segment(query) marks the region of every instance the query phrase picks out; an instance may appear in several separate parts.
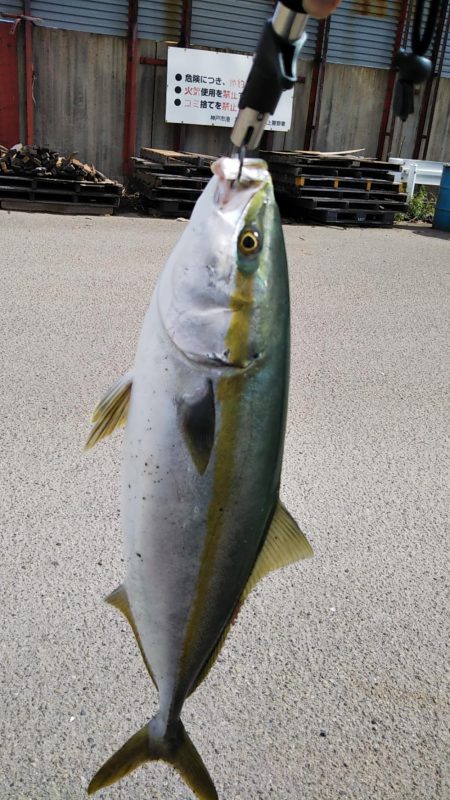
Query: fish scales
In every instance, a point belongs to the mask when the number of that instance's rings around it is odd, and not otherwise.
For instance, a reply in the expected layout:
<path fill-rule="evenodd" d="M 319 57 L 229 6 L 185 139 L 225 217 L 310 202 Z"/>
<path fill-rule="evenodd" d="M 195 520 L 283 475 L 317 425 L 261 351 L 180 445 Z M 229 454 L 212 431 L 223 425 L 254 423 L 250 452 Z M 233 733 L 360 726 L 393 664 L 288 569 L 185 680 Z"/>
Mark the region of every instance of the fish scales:
<path fill-rule="evenodd" d="M 215 174 L 198 202 L 190 222 L 162 272 L 145 319 L 132 375 L 103 405 L 111 416 L 111 408 L 120 409 L 120 422 L 126 422 L 122 479 L 122 522 L 125 544 L 126 575 L 120 593 L 122 609 L 131 623 L 159 693 L 159 713 L 99 770 L 91 783 L 89 792 L 110 784 L 146 760 L 163 758 L 174 766 L 198 797 L 207 800 L 218 797 L 211 780 L 179 718 L 184 701 L 206 674 L 230 622 L 253 584 L 271 569 L 310 554 L 310 547 L 292 519 L 280 506 L 278 500 L 286 416 L 289 363 L 289 292 L 284 242 L 270 178 L 263 162 L 247 160 L 240 181 L 236 181 L 236 160 L 222 159 L 214 165 Z M 128 400 L 126 415 L 122 414 L 123 396 Z"/>

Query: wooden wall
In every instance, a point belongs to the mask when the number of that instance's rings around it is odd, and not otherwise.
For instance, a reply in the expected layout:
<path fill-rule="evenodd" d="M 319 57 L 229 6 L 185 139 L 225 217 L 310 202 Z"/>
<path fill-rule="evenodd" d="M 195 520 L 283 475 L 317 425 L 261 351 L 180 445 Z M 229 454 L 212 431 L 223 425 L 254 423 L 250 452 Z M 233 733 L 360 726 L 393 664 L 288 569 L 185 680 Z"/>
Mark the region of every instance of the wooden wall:
<path fill-rule="evenodd" d="M 100 171 L 113 178 L 122 177 L 122 163 L 127 45 L 125 38 L 36 27 L 33 31 L 35 119 L 35 143 L 48 145 L 63 152 L 78 151 L 80 158 L 94 163 Z M 375 156 L 388 71 L 327 63 L 316 148 L 326 150 L 366 148 L 366 155 Z M 137 133 L 136 155 L 142 145 L 171 149 L 176 145 L 179 127 L 165 122 L 166 67 L 139 64 L 138 72 Z M 277 149 L 303 148 L 313 63 L 300 61 L 299 74 L 305 77 L 305 83 L 295 87 L 292 129 L 285 134 L 277 133 L 272 136 L 272 148 Z M 441 79 L 427 158 L 431 160 L 450 160 L 450 79 Z M 229 152 L 229 129 L 216 127 L 183 126 L 181 149 L 220 155 Z M 417 115 L 404 125 L 396 123 L 391 154 L 411 157 L 415 139 Z M 140 40 L 140 55 L 165 59 L 167 51 L 167 44 Z M 416 107 L 420 108 L 420 95 L 416 100 Z"/>

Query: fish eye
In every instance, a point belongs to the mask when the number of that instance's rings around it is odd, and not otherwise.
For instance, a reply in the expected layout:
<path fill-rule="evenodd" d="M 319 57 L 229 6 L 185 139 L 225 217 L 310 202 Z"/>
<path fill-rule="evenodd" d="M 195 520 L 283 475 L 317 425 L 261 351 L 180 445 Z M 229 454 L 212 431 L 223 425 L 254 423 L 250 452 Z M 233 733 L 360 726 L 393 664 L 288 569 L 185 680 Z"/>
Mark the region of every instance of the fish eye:
<path fill-rule="evenodd" d="M 241 232 L 238 239 L 238 247 L 241 254 L 245 256 L 253 256 L 260 252 L 262 245 L 262 238 L 258 230 L 253 228 L 244 228 Z"/>

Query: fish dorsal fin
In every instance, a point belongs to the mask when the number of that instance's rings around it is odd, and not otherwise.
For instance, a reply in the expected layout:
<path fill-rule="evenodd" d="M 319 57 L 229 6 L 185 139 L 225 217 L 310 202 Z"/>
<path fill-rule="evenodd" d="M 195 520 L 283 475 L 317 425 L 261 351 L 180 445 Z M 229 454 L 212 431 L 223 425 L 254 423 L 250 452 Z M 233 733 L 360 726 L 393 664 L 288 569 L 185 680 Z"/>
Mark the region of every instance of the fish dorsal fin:
<path fill-rule="evenodd" d="M 140 650 L 143 659 L 150 676 L 156 688 L 157 686 L 154 676 L 147 658 L 145 654 L 137 628 L 129 603 L 127 592 L 125 587 L 122 583 L 118 588 L 105 598 L 105 601 L 116 608 L 125 616 L 131 627 Z"/>
<path fill-rule="evenodd" d="M 199 474 L 204 474 L 208 465 L 214 441 L 215 429 L 215 408 L 214 393 L 212 381 L 208 380 L 206 385 L 191 396 L 182 398 L 179 402 L 179 416 L 182 433 L 190 454 Z"/>
<path fill-rule="evenodd" d="M 91 419 L 93 426 L 84 449 L 90 449 L 102 439 L 108 436 L 117 428 L 126 423 L 132 385 L 132 377 L 131 373 L 127 373 L 111 388 L 108 391 L 95 408 Z"/>
<path fill-rule="evenodd" d="M 242 606 L 252 590 L 262 578 L 271 572 L 300 560 L 308 558 L 314 554 L 311 546 L 293 518 L 282 503 L 278 500 L 267 535 L 252 572 L 230 620 L 225 627 L 211 656 L 203 668 L 192 689 L 191 693 L 199 686 L 209 673 L 224 645 L 229 632 L 237 617 Z"/>

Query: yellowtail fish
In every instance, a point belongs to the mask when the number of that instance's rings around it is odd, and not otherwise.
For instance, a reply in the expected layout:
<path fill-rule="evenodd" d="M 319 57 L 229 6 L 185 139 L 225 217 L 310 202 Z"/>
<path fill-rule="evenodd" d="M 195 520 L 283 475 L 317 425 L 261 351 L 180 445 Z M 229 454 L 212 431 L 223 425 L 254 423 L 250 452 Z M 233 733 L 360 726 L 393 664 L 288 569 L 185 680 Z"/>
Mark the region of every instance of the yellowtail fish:
<path fill-rule="evenodd" d="M 200 685 L 214 663 L 238 611 L 255 584 L 269 572 L 312 554 L 310 546 L 279 498 L 289 374 L 289 293 L 285 246 L 270 175 L 263 160 L 245 159 L 241 173 L 238 159 L 221 158 L 212 165 L 213 176 L 198 201 L 189 222 L 160 275 L 143 327 L 133 371 L 125 375 L 107 394 L 95 409 L 87 448 L 126 423 L 122 477 L 122 524 L 125 542 L 126 572 L 123 584 L 106 599 L 127 617 L 159 696 L 159 712 L 101 767 L 89 785 L 89 794 L 115 782 L 146 761 L 162 759 L 174 767 L 198 799 L 213 800 L 219 797 L 208 772 L 179 718 L 186 698 Z"/>

